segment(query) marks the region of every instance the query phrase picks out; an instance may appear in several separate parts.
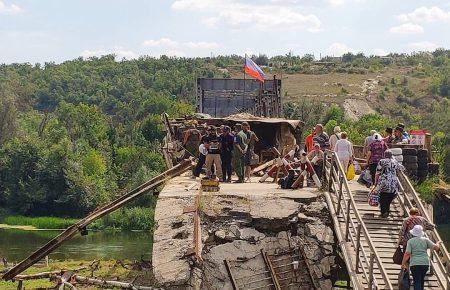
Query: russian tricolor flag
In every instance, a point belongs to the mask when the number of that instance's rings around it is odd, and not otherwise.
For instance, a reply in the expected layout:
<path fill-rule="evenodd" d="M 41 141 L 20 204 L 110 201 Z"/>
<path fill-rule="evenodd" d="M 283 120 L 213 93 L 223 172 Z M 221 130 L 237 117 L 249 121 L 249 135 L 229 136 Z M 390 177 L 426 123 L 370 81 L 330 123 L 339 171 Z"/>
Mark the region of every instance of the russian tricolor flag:
<path fill-rule="evenodd" d="M 265 75 L 261 68 L 250 58 L 249 57 L 245 57 L 245 59 L 244 72 L 249 75 L 255 78 L 261 82 L 264 82 L 264 79 Z"/>

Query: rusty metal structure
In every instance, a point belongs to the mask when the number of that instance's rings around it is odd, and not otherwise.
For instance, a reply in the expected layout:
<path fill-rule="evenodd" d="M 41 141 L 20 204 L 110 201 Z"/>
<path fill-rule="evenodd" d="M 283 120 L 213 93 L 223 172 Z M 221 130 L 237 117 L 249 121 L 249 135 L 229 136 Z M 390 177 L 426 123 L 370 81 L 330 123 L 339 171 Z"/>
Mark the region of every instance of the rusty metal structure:
<path fill-rule="evenodd" d="M 269 117 L 273 118 L 282 116 L 281 89 L 281 80 L 275 77 L 271 80 L 267 80 L 263 83 L 253 79 L 225 79 L 203 78 L 197 79 L 197 112 L 211 115 L 213 117 L 224 117 L 238 113 L 248 113 L 260 117 Z"/>

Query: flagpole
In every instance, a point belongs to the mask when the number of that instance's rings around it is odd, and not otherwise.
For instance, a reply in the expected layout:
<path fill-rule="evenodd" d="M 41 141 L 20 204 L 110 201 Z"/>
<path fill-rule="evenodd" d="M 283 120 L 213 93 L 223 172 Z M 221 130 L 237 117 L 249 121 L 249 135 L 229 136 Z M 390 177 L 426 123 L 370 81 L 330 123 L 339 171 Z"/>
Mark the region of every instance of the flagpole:
<path fill-rule="evenodd" d="M 242 99 L 243 103 L 243 110 L 245 107 L 245 100 L 246 84 L 245 68 L 247 55 L 246 53 L 244 59 L 243 76 L 244 84 L 243 95 Z"/>

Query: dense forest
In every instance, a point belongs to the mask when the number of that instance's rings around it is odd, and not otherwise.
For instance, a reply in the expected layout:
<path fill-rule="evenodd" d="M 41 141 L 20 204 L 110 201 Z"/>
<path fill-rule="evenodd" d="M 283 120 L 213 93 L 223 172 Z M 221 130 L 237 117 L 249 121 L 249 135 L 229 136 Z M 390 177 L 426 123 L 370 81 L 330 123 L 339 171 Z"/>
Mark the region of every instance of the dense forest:
<path fill-rule="evenodd" d="M 160 114 L 166 111 L 172 118 L 193 113 L 195 106 L 195 78 L 200 77 L 229 77 L 242 68 L 242 58 L 238 56 L 221 56 L 209 58 L 160 58 L 144 57 L 134 60 L 116 61 L 114 54 L 98 58 L 80 59 L 60 63 L 0 65 L 0 215 L 15 214 L 33 216 L 56 216 L 79 217 L 101 204 L 137 185 L 164 169 L 164 162 L 159 149 L 159 143 L 163 135 Z M 401 79 L 393 80 L 390 89 L 399 91 L 398 106 L 389 114 L 367 116 L 356 122 L 345 121 L 341 107 L 324 105 L 319 102 L 300 100 L 286 104 L 284 113 L 287 117 L 304 119 L 308 127 L 315 122 L 323 122 L 328 129 L 339 123 L 348 131 L 357 144 L 371 128 L 380 129 L 399 120 L 407 120 L 408 128 L 421 127 L 433 131 L 438 160 L 449 163 L 450 115 L 449 111 L 450 85 L 450 50 L 438 50 L 434 52 L 409 55 L 390 55 L 396 62 L 388 62 L 383 58 L 349 53 L 338 59 L 324 59 L 317 63 L 313 57 L 288 55 L 269 58 L 263 55 L 254 57 L 255 61 L 269 71 L 282 71 L 286 74 L 322 74 L 334 72 L 353 74 L 364 74 L 370 71 L 381 71 L 389 67 L 414 67 L 413 73 L 430 79 L 426 92 L 431 101 L 418 114 L 414 114 L 414 103 L 408 103 L 411 92 L 403 89 Z M 123 211 L 121 215 L 140 216 L 143 208 L 151 208 L 154 202 L 151 197 L 142 199 Z M 319 64 L 322 62 L 335 62 L 333 66 Z M 448 163 L 444 172 L 450 172 Z"/>

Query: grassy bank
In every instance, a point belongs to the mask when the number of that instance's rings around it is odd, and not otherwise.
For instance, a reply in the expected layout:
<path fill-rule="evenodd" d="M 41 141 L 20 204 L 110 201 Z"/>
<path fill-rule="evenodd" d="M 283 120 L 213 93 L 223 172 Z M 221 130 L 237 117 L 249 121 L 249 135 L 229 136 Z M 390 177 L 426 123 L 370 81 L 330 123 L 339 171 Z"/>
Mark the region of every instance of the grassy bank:
<path fill-rule="evenodd" d="M 63 229 L 75 223 L 77 219 L 64 218 L 54 217 L 36 217 L 14 216 L 8 216 L 2 219 L 2 223 L 9 225 L 27 226 L 31 226 L 38 229 Z"/>
<path fill-rule="evenodd" d="M 152 230 L 154 225 L 154 209 L 146 207 L 133 207 L 119 210 L 108 215 L 96 221 L 88 227 L 91 229 L 98 230 Z M 64 229 L 77 222 L 79 219 L 55 217 L 29 217 L 17 215 L 10 215 L 6 216 L 0 217 L 0 223 L 12 226 L 27 226 L 39 229 Z"/>
<path fill-rule="evenodd" d="M 130 269 L 126 269 L 120 265 L 114 260 L 101 260 L 98 269 L 94 271 L 94 276 L 113 280 L 117 279 L 120 281 L 129 282 L 133 281 L 137 277 L 138 277 L 134 283 L 137 285 L 148 286 L 152 286 L 153 281 L 152 274 L 150 269 L 143 271 L 136 271 L 131 269 L 133 267 L 128 267 Z M 34 266 L 27 270 L 24 274 L 28 274 L 52 271 L 63 269 L 76 269 L 85 266 L 89 267 L 92 262 L 90 261 L 73 261 L 50 261 L 49 267 L 41 266 Z M 42 279 L 40 280 L 34 280 L 24 281 L 25 289 L 47 289 L 55 286 L 56 282 L 50 282 L 49 279 Z M 17 282 L 7 282 L 0 279 L 0 289 L 5 290 L 13 290 L 17 289 Z M 98 289 L 98 286 L 86 286 L 76 285 L 77 289 L 88 290 Z M 79 275 L 89 277 L 91 272 L 87 269 L 82 271 L 78 272 Z M 126 264 L 132 263 L 129 261 L 122 261 Z M 2 264 L 0 267 L 0 271 L 4 269 Z"/>

